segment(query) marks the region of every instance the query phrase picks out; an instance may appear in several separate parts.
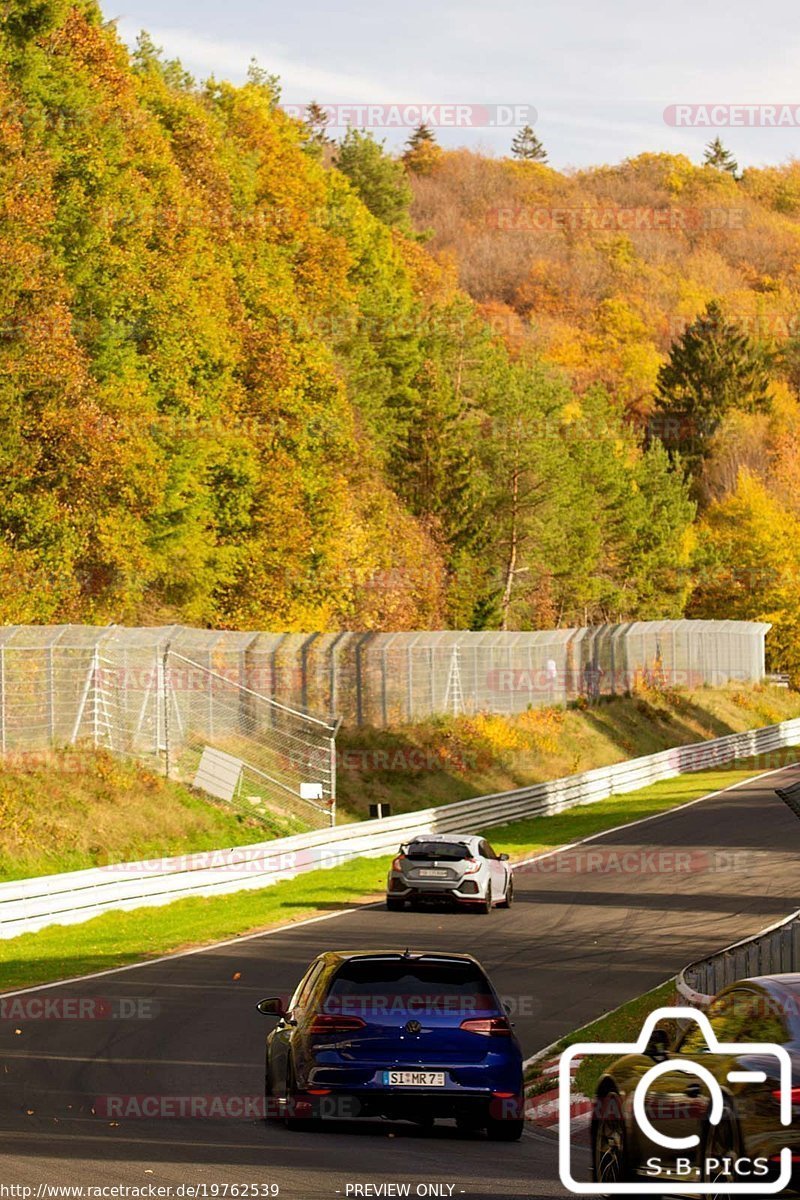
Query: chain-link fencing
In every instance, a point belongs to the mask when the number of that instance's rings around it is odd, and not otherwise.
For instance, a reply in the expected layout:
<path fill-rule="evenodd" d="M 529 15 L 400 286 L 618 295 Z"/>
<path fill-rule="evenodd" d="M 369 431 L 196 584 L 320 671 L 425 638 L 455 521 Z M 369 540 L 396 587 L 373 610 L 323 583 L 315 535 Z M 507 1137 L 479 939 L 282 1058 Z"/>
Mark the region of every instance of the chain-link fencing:
<path fill-rule="evenodd" d="M 511 713 L 534 707 L 566 704 L 581 698 L 590 703 L 605 695 L 624 695 L 643 683 L 661 687 L 719 686 L 731 681 L 754 682 L 763 679 L 766 624 L 744 621 L 682 621 L 638 622 L 574 629 L 524 632 L 408 633 L 389 635 L 349 635 L 335 647 L 337 711 L 349 722 L 382 726 L 419 720 L 431 715 L 485 712 Z"/>
<path fill-rule="evenodd" d="M 507 713 L 630 692 L 641 682 L 664 687 L 691 687 L 763 680 L 766 623 L 679 620 L 629 623 L 576 629 L 520 632 L 439 632 L 300 634 L 200 630 L 177 626 L 158 628 L 20 626 L 0 629 L 0 751 L 34 749 L 83 741 L 156 759 L 181 778 L 192 779 L 207 747 L 218 751 L 205 772 L 236 773 L 236 761 L 246 764 L 236 777 L 236 797 L 254 805 L 266 790 L 283 808 L 313 816 L 331 811 L 335 801 L 334 735 L 336 722 L 383 727 L 416 721 L 437 714 Z"/>
<path fill-rule="evenodd" d="M 0 754 L 13 754 L 79 744 L 137 756 L 173 778 L 193 784 L 230 803 L 278 835 L 335 823 L 335 721 L 297 710 L 250 686 L 261 679 L 248 670 L 242 651 L 250 636 L 233 633 L 221 635 L 175 628 L 144 629 L 28 626 L 0 629 Z"/>
<path fill-rule="evenodd" d="M 574 629 L 518 632 L 432 632 L 311 634 L 254 634 L 244 653 L 248 669 L 266 693 L 300 708 L 335 714 L 351 725 L 388 726 L 416 721 L 437 714 L 471 714 L 481 711 L 512 713 L 535 707 L 628 693 L 641 683 L 675 687 L 719 686 L 729 682 L 758 682 L 764 678 L 765 637 L 770 625 L 754 622 L 677 620 L 627 623 Z"/>

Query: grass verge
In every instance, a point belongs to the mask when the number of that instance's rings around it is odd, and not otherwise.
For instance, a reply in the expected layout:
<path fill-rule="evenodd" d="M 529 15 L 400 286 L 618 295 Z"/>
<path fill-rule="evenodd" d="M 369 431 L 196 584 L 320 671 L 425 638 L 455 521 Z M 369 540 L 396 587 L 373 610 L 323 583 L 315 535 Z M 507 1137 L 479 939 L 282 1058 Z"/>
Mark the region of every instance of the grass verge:
<path fill-rule="evenodd" d="M 339 821 L 366 818 L 370 801 L 388 801 L 398 813 L 523 786 L 675 746 L 800 716 L 800 693 L 774 687 L 733 685 L 717 689 L 639 689 L 630 697 L 606 700 L 595 706 L 535 709 L 513 715 L 484 714 L 435 718 L 410 726 L 386 730 L 343 729 L 338 739 Z M 298 820 L 264 797 L 248 775 L 245 798 L 239 810 L 158 775 L 143 764 L 76 747 L 46 753 L 10 754 L 0 758 L 0 881 L 248 844 L 299 831 Z M 193 778 L 195 760 L 182 762 L 181 778 Z M 237 754 L 241 748 L 231 741 L 224 747 Z"/>
<path fill-rule="evenodd" d="M 554 1047 L 547 1059 L 557 1057 L 570 1046 L 578 1042 L 635 1042 L 641 1032 L 644 1021 L 656 1009 L 674 1004 L 676 992 L 674 978 L 658 987 L 630 1001 L 561 1039 Z M 600 1056 L 594 1055 L 582 1059 L 573 1081 L 573 1093 L 592 1097 L 603 1072 L 619 1055 Z M 542 1077 L 540 1063 L 534 1063 L 526 1073 L 526 1092 L 531 1095 L 554 1086 L 552 1077 Z M 671 1022 L 663 1025 L 672 1033 Z"/>
<path fill-rule="evenodd" d="M 639 688 L 632 696 L 605 699 L 597 705 L 533 709 L 513 715 L 489 714 L 433 717 L 416 724 L 388 729 L 344 728 L 338 738 L 338 802 L 341 813 L 358 818 L 368 815 L 368 803 L 385 800 L 398 813 L 525 786 L 682 745 L 776 723 L 800 715 L 800 693 L 771 686 L 731 685 L 722 688 L 674 689 Z"/>
<path fill-rule="evenodd" d="M 54 927 L 0 942 L 0 990 L 9 990 L 123 965 L 192 946 L 197 946 L 297 921 L 307 917 L 375 900 L 382 892 L 389 857 L 355 860 L 329 869 L 315 871 L 264 889 L 211 898 L 187 898 L 167 905 L 105 914 L 79 925 Z M 498 849 L 520 859 L 677 806 L 740 781 L 780 763 L 776 760 L 765 765 L 763 758 L 736 764 L 729 769 L 700 772 L 550 817 L 538 817 L 484 831 Z"/>
<path fill-rule="evenodd" d="M 115 756 L 106 751 L 70 748 L 46 753 L 11 755 L 0 761 L 0 881 L 179 854 L 250 844 L 294 831 L 290 822 L 277 817 L 255 821 L 177 782 L 162 778 L 135 760 Z"/>

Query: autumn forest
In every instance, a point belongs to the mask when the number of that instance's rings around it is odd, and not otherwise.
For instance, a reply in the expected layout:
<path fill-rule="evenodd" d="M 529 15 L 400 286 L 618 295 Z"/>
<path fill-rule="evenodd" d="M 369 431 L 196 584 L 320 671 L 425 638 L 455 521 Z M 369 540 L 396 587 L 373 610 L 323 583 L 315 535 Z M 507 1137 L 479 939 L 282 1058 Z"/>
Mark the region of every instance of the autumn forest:
<path fill-rule="evenodd" d="M 416 130 L 402 153 L 390 153 L 371 133 L 330 131 L 313 105 L 303 120 L 285 114 L 269 64 L 252 64 L 245 85 L 193 79 L 144 35 L 131 53 L 93 2 L 10 0 L 0 38 L 0 531 L 0 622 L 164 622 L 284 630 L 542 627 L 680 615 L 771 620 L 773 668 L 800 674 L 800 162 L 741 171 L 719 142 L 701 162 L 659 152 L 588 170 L 557 172 L 532 133 L 503 158 L 442 149 L 429 129 Z"/>

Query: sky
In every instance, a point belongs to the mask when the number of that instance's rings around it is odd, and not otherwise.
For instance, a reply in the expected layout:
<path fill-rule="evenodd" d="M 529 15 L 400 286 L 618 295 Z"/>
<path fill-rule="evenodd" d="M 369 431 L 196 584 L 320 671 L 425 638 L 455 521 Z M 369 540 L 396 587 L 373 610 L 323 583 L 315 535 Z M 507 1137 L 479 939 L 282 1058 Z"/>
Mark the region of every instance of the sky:
<path fill-rule="evenodd" d="M 588 0 L 458 0 L 369 3 L 364 0 L 302 0 L 281 4 L 239 0 L 102 0 L 107 19 L 115 19 L 122 38 L 131 45 L 142 28 L 172 57 L 177 57 L 199 79 L 214 75 L 241 83 L 251 58 L 281 78 L 283 102 L 302 105 L 313 99 L 333 109 L 339 121 L 368 127 L 392 149 L 401 147 L 426 104 L 433 124 L 439 142 L 503 156 L 520 124 L 531 123 L 557 169 L 613 162 L 646 151 L 682 152 L 700 162 L 705 144 L 718 134 L 742 166 L 778 163 L 800 154 L 800 7 L 792 0 L 757 5 L 750 0 L 592 3 Z M 665 110 L 677 104 L 679 125 L 665 119 Z"/>

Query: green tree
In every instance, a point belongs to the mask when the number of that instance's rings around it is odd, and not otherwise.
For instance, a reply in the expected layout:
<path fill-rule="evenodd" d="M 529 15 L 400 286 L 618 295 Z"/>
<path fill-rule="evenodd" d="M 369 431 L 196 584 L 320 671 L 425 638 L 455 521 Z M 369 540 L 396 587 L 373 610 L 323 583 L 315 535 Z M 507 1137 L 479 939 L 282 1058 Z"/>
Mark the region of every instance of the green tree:
<path fill-rule="evenodd" d="M 93 3 L 12 0 L 0 44 L 0 621 L 181 621 L 276 629 L 540 626 L 609 616 L 679 612 L 682 586 L 669 565 L 682 562 L 691 510 L 683 478 L 657 443 L 643 453 L 617 402 L 591 386 L 577 396 L 520 341 L 511 353 L 458 286 L 453 268 L 429 255 L 410 232 L 408 171 L 432 170 L 442 153 L 429 129 L 414 132 L 405 163 L 394 162 L 368 134 L 350 132 L 339 149 L 340 171 L 304 146 L 303 130 L 278 107 L 279 82 L 253 65 L 242 87 L 214 80 L 198 85 L 144 36 L 132 57 Z M 312 109 L 310 135 L 327 136 Z"/>
<path fill-rule="evenodd" d="M 497 586 L 500 628 L 533 624 L 525 610 L 531 589 L 542 572 L 554 570 L 552 531 L 556 513 L 562 506 L 569 483 L 564 443 L 551 435 L 554 412 L 563 396 L 563 386 L 541 371 L 514 364 L 506 372 L 491 414 L 491 435 L 487 440 L 489 480 L 486 520 L 493 522 L 492 550 L 497 562 Z"/>
<path fill-rule="evenodd" d="M 542 143 L 530 125 L 526 125 L 512 138 L 511 151 L 513 157 L 522 160 L 547 163 L 547 154 Z"/>
<path fill-rule="evenodd" d="M 738 165 L 731 152 L 725 148 L 719 136 L 707 144 L 704 155 L 704 164 L 718 170 L 725 171 L 736 177 L 738 172 Z"/>
<path fill-rule="evenodd" d="M 279 77 L 260 66 L 255 58 L 251 58 L 248 67 L 246 78 L 249 85 L 260 90 L 267 96 L 270 107 L 274 108 L 279 104 L 281 96 L 281 87 Z"/>
<path fill-rule="evenodd" d="M 402 157 L 402 161 L 408 170 L 415 174 L 422 175 L 430 174 L 440 162 L 442 154 L 441 149 L 432 130 L 428 125 L 423 123 L 416 127 L 408 139 Z"/>
<path fill-rule="evenodd" d="M 306 147 L 320 154 L 325 148 L 334 144 L 333 139 L 326 133 L 330 118 L 323 106 L 312 100 L 306 107 L 304 121 Z"/>
<path fill-rule="evenodd" d="M 411 190 L 401 165 L 387 155 L 383 149 L 384 143 L 377 143 L 371 133 L 350 129 L 341 143 L 335 158 L 335 165 L 350 181 L 362 201 L 370 212 L 386 225 L 408 228 Z"/>
<path fill-rule="evenodd" d="M 673 455 L 679 454 L 691 473 L 697 475 L 708 452 L 710 440 L 724 417 L 733 409 L 753 412 L 766 410 L 770 404 L 771 372 L 776 358 L 772 351 L 752 338 L 734 322 L 727 319 L 718 303 L 713 301 L 672 345 L 668 360 L 660 369 L 657 381 L 656 411 L 650 426 Z"/>

